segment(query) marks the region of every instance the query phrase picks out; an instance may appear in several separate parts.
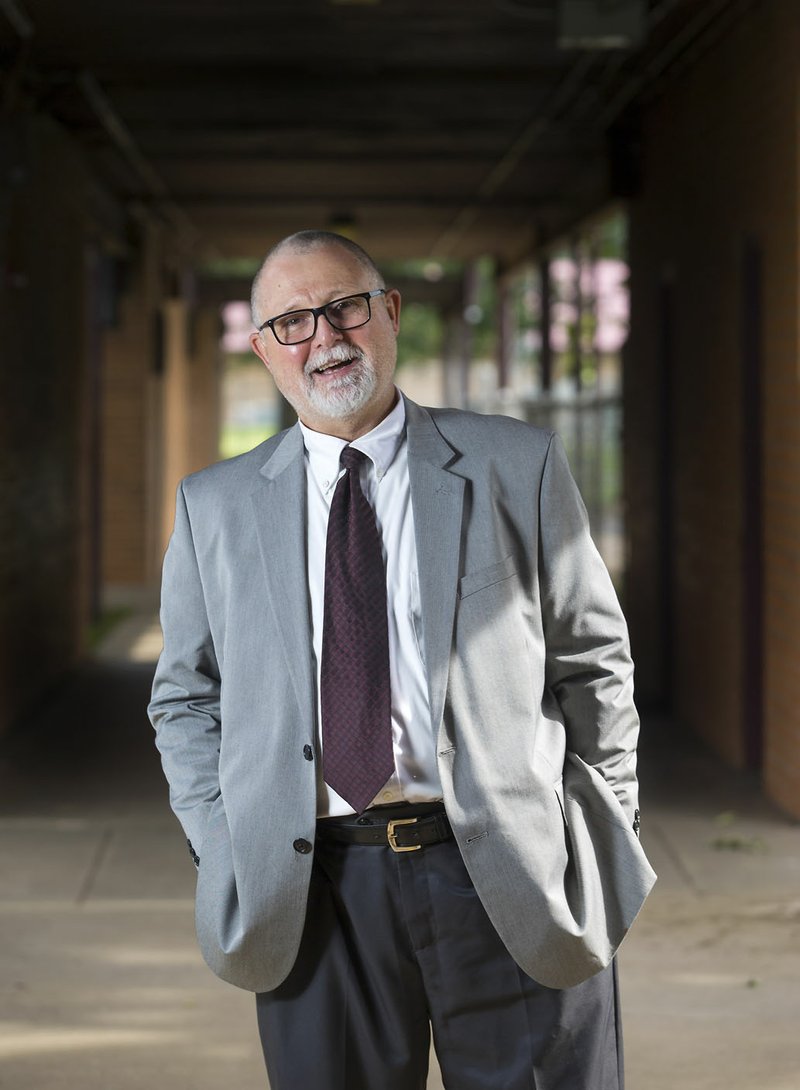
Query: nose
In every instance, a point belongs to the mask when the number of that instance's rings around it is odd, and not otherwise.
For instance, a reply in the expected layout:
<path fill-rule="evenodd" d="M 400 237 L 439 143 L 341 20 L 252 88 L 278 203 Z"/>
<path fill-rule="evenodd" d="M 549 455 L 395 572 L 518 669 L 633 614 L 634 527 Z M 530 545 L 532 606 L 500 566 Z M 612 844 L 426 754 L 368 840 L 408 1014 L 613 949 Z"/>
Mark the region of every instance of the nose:
<path fill-rule="evenodd" d="M 343 331 L 337 330 L 328 320 L 324 313 L 319 315 L 317 323 L 317 328 L 313 340 L 314 347 L 328 347 L 344 339 Z"/>

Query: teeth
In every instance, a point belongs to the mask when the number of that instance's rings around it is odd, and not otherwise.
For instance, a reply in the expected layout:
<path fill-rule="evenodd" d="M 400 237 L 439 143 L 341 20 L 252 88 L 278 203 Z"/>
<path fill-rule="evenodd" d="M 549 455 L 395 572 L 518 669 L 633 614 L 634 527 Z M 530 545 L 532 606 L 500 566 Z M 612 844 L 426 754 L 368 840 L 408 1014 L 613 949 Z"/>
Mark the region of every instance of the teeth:
<path fill-rule="evenodd" d="M 349 358 L 348 359 L 332 361 L 317 368 L 317 373 L 323 373 L 332 368 L 351 362 Z"/>

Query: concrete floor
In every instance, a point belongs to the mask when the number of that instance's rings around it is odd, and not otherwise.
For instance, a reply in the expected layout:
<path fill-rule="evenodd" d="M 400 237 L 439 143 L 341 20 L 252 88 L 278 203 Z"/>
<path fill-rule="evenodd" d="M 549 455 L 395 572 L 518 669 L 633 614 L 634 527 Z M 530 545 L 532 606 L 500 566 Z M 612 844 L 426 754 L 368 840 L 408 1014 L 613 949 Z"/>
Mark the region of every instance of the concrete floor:
<path fill-rule="evenodd" d="M 193 873 L 178 826 L 171 816 L 144 710 L 158 637 L 149 618 L 134 618 L 116 630 L 99 657 L 74 674 L 0 750 L 0 1089 L 9 1090 L 131 1090 L 165 1085 L 177 1090 L 265 1090 L 266 1080 L 256 1036 L 252 997 L 216 980 L 204 966 L 194 944 L 192 915 Z M 647 722 L 642 739 L 643 841 L 661 879 L 620 955 L 629 1090 L 800 1090 L 800 828 L 770 808 L 748 778 L 723 770 L 669 723 Z M 428 1090 L 443 1088 L 434 1059 Z"/>

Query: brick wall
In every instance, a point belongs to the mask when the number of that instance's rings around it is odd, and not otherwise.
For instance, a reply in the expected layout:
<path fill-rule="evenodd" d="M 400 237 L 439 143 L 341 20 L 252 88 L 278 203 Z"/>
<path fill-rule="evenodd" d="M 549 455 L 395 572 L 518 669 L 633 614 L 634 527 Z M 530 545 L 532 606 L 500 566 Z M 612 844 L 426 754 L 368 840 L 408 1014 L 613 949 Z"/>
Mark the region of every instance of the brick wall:
<path fill-rule="evenodd" d="M 188 340 L 187 305 L 179 299 L 165 303 L 165 250 L 170 241 L 153 222 L 142 222 L 129 234 L 130 254 L 119 286 L 102 246 L 122 221 L 117 207 L 100 191 L 68 135 L 47 117 L 28 114 L 6 120 L 0 128 L 0 156 L 6 181 L 0 200 L 0 244 L 5 277 L 0 292 L 3 395 L 0 399 L 0 733 L 17 720 L 82 656 L 101 587 L 127 591 L 157 586 L 166 532 L 165 508 L 170 528 L 176 477 L 215 459 L 217 448 L 218 318 L 213 310 L 198 313 L 196 336 Z M 105 329 L 115 301 L 119 307 L 111 328 Z M 172 383 L 171 413 L 164 388 Z"/>
<path fill-rule="evenodd" d="M 131 589 L 149 585 L 156 579 L 156 553 L 160 535 L 157 523 L 161 419 L 161 380 L 157 370 L 159 319 L 162 290 L 162 240 L 159 230 L 151 223 L 142 223 L 127 267 L 115 328 L 109 331 L 104 341 L 103 390 L 102 527 L 103 580 L 106 587 Z"/>
<path fill-rule="evenodd" d="M 219 318 L 215 308 L 204 308 L 193 312 L 182 298 L 165 300 L 162 308 L 164 339 L 163 408 L 161 482 L 161 530 L 159 561 L 172 530 L 176 487 L 182 477 L 219 459 Z"/>
<path fill-rule="evenodd" d="M 182 476 L 218 458 L 218 405 L 219 317 L 214 307 L 193 311 L 182 297 L 165 298 L 164 261 L 169 242 L 153 223 L 141 225 L 121 301 L 118 326 L 105 337 L 103 374 L 102 547 L 104 582 L 108 599 L 136 597 L 139 590 L 158 587 L 163 551 L 172 528 L 176 484 Z"/>
<path fill-rule="evenodd" d="M 763 550 L 764 781 L 770 794 L 785 808 L 800 816 L 800 674 L 795 661 L 800 639 L 800 436 L 798 315 L 800 194 L 798 171 L 800 10 L 779 0 L 765 0 L 750 9 L 704 56 L 670 83 L 645 112 L 644 185 L 631 207 L 632 328 L 626 364 L 626 451 L 629 512 L 629 615 L 639 666 L 640 690 L 649 698 L 659 697 L 731 764 L 744 765 L 748 730 L 743 701 L 747 639 L 743 621 L 744 457 L 757 406 L 745 402 L 742 385 L 743 251 L 749 238 L 761 253 L 762 283 Z M 664 480 L 658 467 L 666 453 L 671 469 Z"/>

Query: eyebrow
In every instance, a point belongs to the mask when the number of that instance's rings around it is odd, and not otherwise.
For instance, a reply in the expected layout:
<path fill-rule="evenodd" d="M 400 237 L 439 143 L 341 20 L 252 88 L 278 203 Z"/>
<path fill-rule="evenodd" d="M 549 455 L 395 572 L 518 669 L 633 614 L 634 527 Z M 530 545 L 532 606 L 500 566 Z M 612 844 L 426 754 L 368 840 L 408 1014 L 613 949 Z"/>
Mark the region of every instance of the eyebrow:
<path fill-rule="evenodd" d="M 328 299 L 324 302 L 317 304 L 317 306 L 325 306 L 331 302 L 341 298 L 345 298 L 373 289 L 356 287 L 354 288 L 347 288 L 337 289 L 331 292 Z M 278 317 L 284 314 L 302 310 L 313 309 L 314 305 L 308 302 L 287 305 L 284 309 L 274 311 L 268 318 Z"/>

